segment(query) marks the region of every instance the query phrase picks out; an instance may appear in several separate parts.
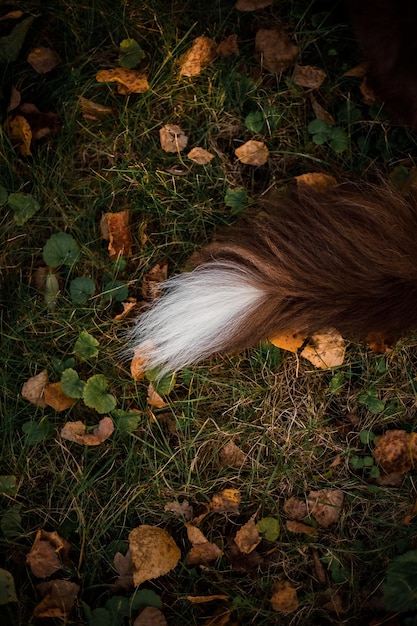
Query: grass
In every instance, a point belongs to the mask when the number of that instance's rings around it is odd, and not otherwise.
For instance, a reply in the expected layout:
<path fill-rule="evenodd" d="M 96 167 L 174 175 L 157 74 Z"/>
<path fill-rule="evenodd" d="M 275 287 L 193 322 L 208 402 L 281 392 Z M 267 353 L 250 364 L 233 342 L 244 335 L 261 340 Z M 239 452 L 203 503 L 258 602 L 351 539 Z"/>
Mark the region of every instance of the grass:
<path fill-rule="evenodd" d="M 120 353 L 123 347 L 122 331 L 132 322 L 115 323 L 121 304 L 103 299 L 101 292 L 110 278 L 126 282 L 130 295 L 140 300 L 142 276 L 157 263 L 167 259 L 171 275 L 183 267 L 192 251 L 209 240 L 215 229 L 235 221 L 239 214 L 224 205 L 225 190 L 243 186 L 252 202 L 270 186 L 283 185 L 302 172 L 321 171 L 353 179 L 389 176 L 396 166 L 412 167 L 416 156 L 416 138 L 389 123 L 378 105 L 364 106 L 356 79 L 345 79 L 342 74 L 360 60 L 352 35 L 340 17 L 298 0 L 256 13 L 236 13 L 231 2 L 110 2 L 102 0 L 86 3 L 59 1 L 53 3 L 15 2 L 9 7 L 29 10 L 37 17 L 18 58 L 3 72 L 0 105 L 4 123 L 11 84 L 17 85 L 25 101 L 60 114 L 60 132 L 34 145 L 32 157 L 21 157 L 3 130 L 0 135 L 0 184 L 10 192 L 32 193 L 42 207 L 23 227 L 16 224 L 6 205 L 1 210 L 1 234 L 0 475 L 16 476 L 16 494 L 0 496 L 0 565 L 14 576 L 19 601 L 3 607 L 8 625 L 44 622 L 31 616 L 40 597 L 25 559 L 39 528 L 57 532 L 71 543 L 70 561 L 58 576 L 80 584 L 78 601 L 66 623 L 97 624 L 84 608 L 101 609 L 114 594 L 109 586 L 116 577 L 112 559 L 118 550 L 126 551 L 128 533 L 141 523 L 167 528 L 183 552 L 176 570 L 142 585 L 159 595 L 168 624 L 365 624 L 388 616 L 379 603 L 381 585 L 389 560 L 415 546 L 416 522 L 403 523 L 415 500 L 414 476 L 407 474 L 399 487 L 378 486 L 368 470 L 352 468 L 352 457 L 371 457 L 373 444 L 361 442 L 363 430 L 379 435 L 392 427 L 415 431 L 417 341 L 411 336 L 386 356 L 372 354 L 363 346 L 349 345 L 346 363 L 335 371 L 318 371 L 300 358 L 265 344 L 239 355 L 218 356 L 179 374 L 166 408 L 151 411 L 147 403 L 147 382 L 133 382 Z M 139 427 L 128 433 L 117 427 L 113 436 L 98 447 L 83 447 L 60 438 L 59 432 L 66 420 L 97 424 L 99 415 L 81 402 L 64 412 L 38 408 L 21 398 L 22 384 L 46 368 L 51 381 L 59 380 L 63 361 L 72 357 L 75 341 L 84 329 L 100 342 L 100 357 L 75 365 L 81 378 L 104 373 L 119 410 L 140 410 Z M 231 487 L 241 491 L 240 516 L 208 515 L 200 526 L 208 538 L 224 548 L 239 527 L 253 515 L 278 518 L 282 527 L 278 540 L 260 545 L 263 562 L 250 572 L 234 571 L 227 556 L 206 567 L 186 567 L 184 557 L 190 547 L 182 521 L 164 508 L 169 501 L 188 499 L 197 516 L 218 490 Z M 301 63 L 322 66 L 329 75 L 317 97 L 348 135 L 348 148 L 340 154 L 314 143 L 306 127 L 314 117 L 308 95 L 291 81 L 291 69 L 280 76 L 261 71 L 252 54 L 256 29 L 282 22 L 299 44 Z M 285 500 L 322 488 L 339 488 L 346 494 L 341 519 L 312 540 L 286 530 Z M 138 96 L 120 97 L 112 86 L 95 82 L 96 71 L 117 64 L 119 42 L 126 37 L 136 38 L 145 51 L 151 91 Z M 52 311 L 34 282 L 46 241 L 59 230 L 71 234 L 81 247 L 82 256 L 76 267 L 58 269 L 60 293 Z M 176 60 L 201 33 L 219 40 L 237 33 L 241 55 L 218 60 L 193 80 L 177 78 Z M 124 268 L 109 260 L 99 227 L 102 212 L 131 209 L 134 253 Z M 179 123 L 189 137 L 189 146 L 201 145 L 217 155 L 209 166 L 191 165 L 184 154 L 166 154 L 160 148 L 158 130 L 165 123 Z M 233 156 L 236 146 L 253 137 L 266 141 L 271 153 L 268 164 L 258 169 L 240 165 Z M 294 613 L 278 616 L 269 603 L 274 582 L 288 578 L 297 588 L 300 605 Z M 48 75 L 36 75 L 24 60 L 31 47 L 49 44 L 60 53 L 62 65 Z M 91 276 L 97 292 L 86 304 L 76 306 L 69 296 L 68 283 L 77 276 Z M 258 137 L 244 125 L 247 114 L 273 107 L 279 121 Z M 112 108 L 115 114 L 99 122 L 84 120 L 79 107 L 80 95 Z M 241 469 L 222 465 L 219 451 L 233 439 L 248 457 Z M 326 588 L 338 591 L 345 611 L 341 615 L 324 608 Z M 227 601 L 191 605 L 186 595 L 227 594 Z M 362 399 L 373 390 L 384 405 L 374 414 Z M 313 565 L 314 553 L 322 560 L 327 581 L 320 581 Z M 231 610 L 230 621 L 224 623 L 215 611 Z M 0 22 L 0 36 L 9 32 L 10 22 Z"/>

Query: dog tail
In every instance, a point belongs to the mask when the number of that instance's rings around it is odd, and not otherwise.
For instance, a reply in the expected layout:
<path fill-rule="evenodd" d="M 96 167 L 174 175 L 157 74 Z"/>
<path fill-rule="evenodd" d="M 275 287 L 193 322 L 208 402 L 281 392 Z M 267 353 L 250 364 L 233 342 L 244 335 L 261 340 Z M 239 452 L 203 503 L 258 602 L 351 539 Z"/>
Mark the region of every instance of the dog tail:
<path fill-rule="evenodd" d="M 248 269 L 230 261 L 212 261 L 201 265 L 191 272 L 180 274 L 166 281 L 162 286 L 162 295 L 148 311 L 141 315 L 131 333 L 132 344 L 140 353 L 140 359 L 144 361 L 144 368 L 149 369 L 160 367 L 162 372 L 175 371 L 201 360 L 215 352 L 224 352 L 250 344 L 262 339 L 263 329 L 257 332 L 253 326 L 254 312 L 261 308 L 267 296 L 265 289 Z"/>

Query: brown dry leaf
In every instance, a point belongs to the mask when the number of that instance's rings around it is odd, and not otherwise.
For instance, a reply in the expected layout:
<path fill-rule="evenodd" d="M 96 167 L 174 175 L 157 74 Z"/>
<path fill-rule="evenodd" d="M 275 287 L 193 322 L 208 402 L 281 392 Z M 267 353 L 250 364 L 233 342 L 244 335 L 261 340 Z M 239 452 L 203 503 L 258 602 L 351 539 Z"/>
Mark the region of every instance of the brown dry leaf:
<path fill-rule="evenodd" d="M 15 109 L 20 105 L 21 101 L 21 92 L 13 85 L 12 84 L 10 95 L 9 103 L 7 108 L 7 112 L 9 112 Z"/>
<path fill-rule="evenodd" d="M 366 344 L 374 353 L 379 354 L 389 354 L 392 350 L 391 346 L 393 342 L 391 338 L 384 336 L 382 333 L 374 332 L 369 334 L 366 338 Z"/>
<path fill-rule="evenodd" d="M 308 494 L 307 499 L 309 510 L 311 514 L 315 519 L 319 525 L 325 528 L 339 520 L 341 514 L 344 501 L 344 495 L 342 491 L 337 489 L 323 489 L 319 491 L 312 491 Z"/>
<path fill-rule="evenodd" d="M 253 11 L 265 8 L 273 5 L 273 0 L 237 0 L 235 5 L 235 9 L 241 11 Z"/>
<path fill-rule="evenodd" d="M 241 552 L 233 539 L 229 539 L 226 550 L 226 556 L 233 571 L 244 573 L 248 573 L 258 569 L 263 560 L 256 549 L 248 554 Z"/>
<path fill-rule="evenodd" d="M 331 114 L 316 100 L 316 99 L 311 92 L 309 96 L 312 107 L 316 118 L 327 123 L 331 126 L 335 126 L 335 120 Z"/>
<path fill-rule="evenodd" d="M 80 421 L 72 422 L 67 422 L 62 429 L 59 435 L 64 439 L 75 442 L 81 445 L 92 446 L 99 445 L 109 437 L 110 437 L 114 430 L 114 423 L 110 417 L 105 417 L 100 420 L 98 426 L 94 429 L 93 433 L 86 433 L 86 427 L 84 423 Z"/>
<path fill-rule="evenodd" d="M 215 156 L 215 155 L 204 149 L 200 147 L 195 147 L 187 155 L 189 159 L 196 163 L 200 165 L 204 165 L 209 163 Z"/>
<path fill-rule="evenodd" d="M 233 440 L 230 440 L 220 451 L 219 455 L 221 464 L 224 466 L 233 467 L 241 467 L 246 461 L 247 457 L 245 453 L 235 444 Z"/>
<path fill-rule="evenodd" d="M 234 538 L 234 540 L 240 552 L 247 554 L 251 553 L 260 543 L 261 539 L 257 526 L 255 522 L 255 515 L 250 518 L 250 519 L 247 523 L 242 526 L 237 532 Z"/>
<path fill-rule="evenodd" d="M 30 551 L 26 558 L 28 564 L 33 575 L 39 578 L 45 578 L 52 575 L 58 570 L 63 568 L 63 564 L 59 555 L 61 552 L 65 558 L 68 553 L 70 546 L 66 541 L 59 536 L 57 532 L 49 532 L 42 530 L 38 530 L 34 542 Z"/>
<path fill-rule="evenodd" d="M 339 591 L 334 589 L 328 588 L 321 594 L 320 599 L 321 602 L 325 601 L 321 606 L 321 608 L 327 611 L 341 615 L 345 614 L 346 610 L 343 605 L 340 593 Z M 383 623 L 386 623 L 385 619 Z"/>
<path fill-rule="evenodd" d="M 186 558 L 186 565 L 205 565 L 215 560 L 223 555 L 222 551 L 216 544 L 209 542 L 201 531 L 194 525 L 186 523 L 187 535 L 189 540 L 193 545 Z"/>
<path fill-rule="evenodd" d="M 382 486 L 396 487 L 400 487 L 404 481 L 405 473 L 401 472 L 394 472 L 387 474 L 382 474 L 375 479 L 376 484 Z"/>
<path fill-rule="evenodd" d="M 305 342 L 307 338 L 302 334 L 296 332 L 292 333 L 287 333 L 274 335 L 272 338 L 269 338 L 270 343 L 282 349 L 295 353 L 302 347 Z"/>
<path fill-rule="evenodd" d="M 313 538 L 317 538 L 318 534 L 317 529 L 301 522 L 290 520 L 286 520 L 286 527 L 290 532 L 298 534 L 305 534 Z"/>
<path fill-rule="evenodd" d="M 142 293 L 145 300 L 151 301 L 160 296 L 161 294 L 161 284 L 167 279 L 168 271 L 168 264 L 165 262 L 156 264 L 152 269 L 143 276 L 142 285 Z"/>
<path fill-rule="evenodd" d="M 149 349 L 144 348 L 144 344 L 141 344 L 135 351 L 130 365 L 130 369 L 131 375 L 134 380 L 141 380 L 145 377 L 147 369 L 146 368 L 146 356 L 149 351 Z"/>
<path fill-rule="evenodd" d="M 4 124 L 4 130 L 9 137 L 13 145 L 17 146 L 21 155 L 24 156 L 31 156 L 32 131 L 29 123 L 23 115 L 17 115 L 12 118 L 8 117 Z"/>
<path fill-rule="evenodd" d="M 267 162 L 269 154 L 268 148 L 266 146 L 263 142 L 254 140 L 249 140 L 241 146 L 235 150 L 235 154 L 240 162 L 249 165 L 258 166 L 262 166 Z"/>
<path fill-rule="evenodd" d="M 189 595 L 185 597 L 187 600 L 194 604 L 198 604 L 219 600 L 228 600 L 229 598 L 227 595 L 217 594 L 213 595 L 203 596 L 193 596 Z"/>
<path fill-rule="evenodd" d="M 373 454 L 377 464 L 381 466 L 385 472 L 389 473 L 398 472 L 404 473 L 414 468 L 417 464 L 417 433 L 408 433 L 403 430 L 390 430 L 378 439 Z"/>
<path fill-rule="evenodd" d="M 134 620 L 133 626 L 169 626 L 162 612 L 158 608 L 150 606 L 146 606 L 141 612 L 138 617 Z"/>
<path fill-rule="evenodd" d="M 61 59 L 57 53 L 53 49 L 46 47 L 36 47 L 29 52 L 27 59 L 28 62 L 32 67 L 38 74 L 45 74 L 49 72 L 55 68 L 60 62 L 61 64 Z"/>
<path fill-rule="evenodd" d="M 6 14 L 5 15 L 0 17 L 0 21 L 6 20 L 9 19 L 18 19 L 23 15 L 23 11 L 19 10 L 14 10 L 16 11 L 11 11 Z"/>
<path fill-rule="evenodd" d="M 32 132 L 32 142 L 35 142 L 47 136 L 58 132 L 60 125 L 59 117 L 56 113 L 49 111 L 40 111 L 33 103 L 24 103 L 18 108 L 18 113 L 23 115 L 29 124 Z"/>
<path fill-rule="evenodd" d="M 344 338 L 335 330 L 313 335 L 312 338 L 313 345 L 307 345 L 301 353 L 301 356 L 307 359 L 316 367 L 322 369 L 326 369 L 342 365 L 344 361 L 346 346 Z"/>
<path fill-rule="evenodd" d="M 82 116 L 88 121 L 100 121 L 106 117 L 114 113 L 111 108 L 104 106 L 82 96 L 77 96 L 80 104 Z"/>
<path fill-rule="evenodd" d="M 293 612 L 298 608 L 299 604 L 297 596 L 297 591 L 291 582 L 287 580 L 281 580 L 274 584 L 272 590 L 271 603 L 273 610 L 286 614 Z"/>
<path fill-rule="evenodd" d="M 283 509 L 286 515 L 292 519 L 300 521 L 308 516 L 308 510 L 305 501 L 293 496 L 286 500 L 284 504 Z"/>
<path fill-rule="evenodd" d="M 151 407 L 156 408 L 163 408 L 169 405 L 166 401 L 163 400 L 163 399 L 156 391 L 152 382 L 150 382 L 148 389 L 147 398 L 147 402 Z"/>
<path fill-rule="evenodd" d="M 314 66 L 302 66 L 296 63 L 294 70 L 293 80 L 295 84 L 301 87 L 312 89 L 318 89 L 323 83 L 327 76 L 326 72 L 323 70 Z"/>
<path fill-rule="evenodd" d="M 321 584 L 325 584 L 327 582 L 327 578 L 326 571 L 322 562 L 320 558 L 318 550 L 316 548 L 312 548 L 313 561 L 314 565 L 314 569 L 316 576 L 318 580 Z"/>
<path fill-rule="evenodd" d="M 130 257 L 132 254 L 132 237 L 129 224 L 130 214 L 129 210 L 125 210 L 117 213 L 104 213 L 100 222 L 101 233 L 103 238 L 109 241 L 108 248 L 110 259 L 115 259 L 124 256 Z"/>
<path fill-rule="evenodd" d="M 262 28 L 256 32 L 255 44 L 256 56 L 261 65 L 271 72 L 280 72 L 288 68 L 294 61 L 298 55 L 299 47 L 292 43 L 290 39 L 283 29 L 279 28 L 270 29 Z"/>
<path fill-rule="evenodd" d="M 115 554 L 114 559 L 114 567 L 118 574 L 118 576 L 115 581 L 112 585 L 112 589 L 116 591 L 122 589 L 129 590 L 134 587 L 133 578 L 134 567 L 132 559 L 131 551 L 127 549 L 126 556 L 119 552 Z"/>
<path fill-rule="evenodd" d="M 378 99 L 371 87 L 369 85 L 365 77 L 360 86 L 360 90 L 363 97 L 363 102 L 368 105 L 370 106 L 376 102 L 378 101 Z"/>
<path fill-rule="evenodd" d="M 347 77 L 354 77 L 363 78 L 366 76 L 367 70 L 367 64 L 368 63 L 364 62 L 346 71 L 342 76 Z"/>
<path fill-rule="evenodd" d="M 137 304 L 137 302 L 135 298 L 128 298 L 128 300 L 124 302 L 121 303 L 123 308 L 123 311 L 115 316 L 114 319 L 115 321 L 119 321 L 126 318 L 127 317 L 129 317 L 130 313 L 134 310 Z"/>
<path fill-rule="evenodd" d="M 22 397 L 30 402 L 36 406 L 41 407 L 46 407 L 47 405 L 45 401 L 43 396 L 45 387 L 48 385 L 48 375 L 47 370 L 44 370 L 37 375 L 32 377 L 25 382 L 22 387 L 21 393 Z"/>
<path fill-rule="evenodd" d="M 107 70 L 100 70 L 96 75 L 97 82 L 116 82 L 118 92 L 122 95 L 127 95 L 131 93 L 143 93 L 149 90 L 150 86 L 146 76 L 141 72 L 135 69 L 119 68 Z"/>
<path fill-rule="evenodd" d="M 135 586 L 139 585 L 145 581 L 153 579 L 163 575 L 176 567 L 181 556 L 180 550 L 170 535 L 163 529 L 154 526 L 142 525 L 130 531 L 129 538 L 129 545 L 135 570 L 133 576 Z"/>
<path fill-rule="evenodd" d="M 66 395 L 62 389 L 60 381 L 55 383 L 51 383 L 46 386 L 44 390 L 44 399 L 47 405 L 51 407 L 57 411 L 61 411 L 66 410 L 70 408 L 75 404 L 76 400 Z"/>
<path fill-rule="evenodd" d="M 193 42 L 192 47 L 179 58 L 179 76 L 191 77 L 200 74 L 203 69 L 213 62 L 216 57 L 217 50 L 217 46 L 214 40 L 205 36 L 199 36 Z"/>
<path fill-rule="evenodd" d="M 188 142 L 188 138 L 183 131 L 179 125 L 171 124 L 165 124 L 159 131 L 161 148 L 166 152 L 171 153 L 176 153 L 182 151 L 187 146 Z"/>
<path fill-rule="evenodd" d="M 235 34 L 231 34 L 224 39 L 218 44 L 217 49 L 217 53 L 222 57 L 228 57 L 233 54 L 238 55 L 239 51 L 237 35 Z"/>
<path fill-rule="evenodd" d="M 312 172 L 296 176 L 295 179 L 298 187 L 302 189 L 305 188 L 312 188 L 316 192 L 325 192 L 334 189 L 337 185 L 337 180 L 333 176 L 323 173 Z"/>
<path fill-rule="evenodd" d="M 173 501 L 165 505 L 164 511 L 168 512 L 172 512 L 176 517 L 183 517 L 187 520 L 191 520 L 193 516 L 193 508 L 186 499 L 180 503 L 177 501 Z"/>
<path fill-rule="evenodd" d="M 216 512 L 222 513 L 226 513 L 239 514 L 239 506 L 241 498 L 239 490 L 231 488 L 227 488 L 223 490 L 212 496 L 211 505 L 211 509 Z"/>
<path fill-rule="evenodd" d="M 43 597 L 39 604 L 35 608 L 33 614 L 35 618 L 56 618 L 66 620 L 75 603 L 80 587 L 74 583 L 64 580 L 53 580 L 38 584 L 37 588 Z"/>

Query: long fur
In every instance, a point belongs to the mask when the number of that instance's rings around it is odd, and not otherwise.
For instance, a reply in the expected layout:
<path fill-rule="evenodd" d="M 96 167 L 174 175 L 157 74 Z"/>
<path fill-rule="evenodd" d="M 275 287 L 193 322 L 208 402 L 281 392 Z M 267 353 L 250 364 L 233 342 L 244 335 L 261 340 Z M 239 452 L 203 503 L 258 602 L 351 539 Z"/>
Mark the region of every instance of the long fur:
<path fill-rule="evenodd" d="M 406 200 L 388 187 L 358 187 L 342 184 L 330 191 L 293 190 L 285 195 L 275 194 L 263 203 L 257 214 L 243 218 L 235 225 L 219 233 L 214 241 L 198 253 L 196 270 L 168 279 L 162 297 L 139 319 L 131 334 L 131 341 L 148 368 L 159 366 L 165 371 L 178 369 L 207 357 L 210 353 L 236 351 L 281 332 L 301 331 L 307 334 L 334 327 L 346 337 L 363 339 L 370 333 L 380 332 L 387 336 L 399 336 L 417 327 L 417 247 L 415 243 L 417 228 L 417 208 L 413 197 Z"/>

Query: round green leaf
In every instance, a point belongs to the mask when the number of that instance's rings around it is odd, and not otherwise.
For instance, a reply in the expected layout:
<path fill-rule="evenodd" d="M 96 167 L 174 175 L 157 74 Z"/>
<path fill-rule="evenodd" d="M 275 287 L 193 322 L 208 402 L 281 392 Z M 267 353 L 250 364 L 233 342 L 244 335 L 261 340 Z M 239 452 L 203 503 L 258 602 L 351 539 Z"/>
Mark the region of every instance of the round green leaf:
<path fill-rule="evenodd" d="M 85 382 L 80 379 L 77 372 L 73 369 L 69 368 L 62 373 L 61 380 L 61 387 L 65 394 L 72 398 L 82 398 Z"/>
<path fill-rule="evenodd" d="M 36 445 L 44 441 L 50 437 L 53 432 L 53 428 L 51 424 L 46 420 L 39 423 L 30 421 L 23 423 L 22 429 L 25 434 L 25 440 L 26 444 L 31 446 Z"/>
<path fill-rule="evenodd" d="M 18 226 L 21 226 L 39 210 L 40 206 L 37 200 L 32 195 L 18 192 L 20 193 L 11 193 L 8 197 L 7 202 L 13 212 L 13 217 Z"/>
<path fill-rule="evenodd" d="M 73 237 L 66 233 L 61 232 L 52 235 L 46 243 L 43 249 L 43 261 L 50 267 L 56 267 L 60 265 L 64 265 L 71 266 L 75 264 L 79 258 L 80 254 L 80 250 L 79 246 Z"/>
<path fill-rule="evenodd" d="M 17 491 L 17 486 L 16 477 L 13 475 L 0 475 L 0 494 L 12 496 L 16 495 Z"/>
<path fill-rule="evenodd" d="M 145 53 L 141 47 L 136 40 L 132 39 L 124 39 L 120 44 L 120 52 L 119 63 L 121 67 L 130 69 L 135 67 L 145 57 Z"/>
<path fill-rule="evenodd" d="M 266 131 L 266 124 L 264 115 L 262 111 L 252 111 L 246 116 L 245 121 L 245 125 L 247 129 L 255 133 L 262 133 Z"/>
<path fill-rule="evenodd" d="M 88 407 L 93 408 L 99 413 L 102 414 L 110 412 L 116 407 L 116 401 L 115 397 L 107 392 L 107 380 L 103 375 L 97 374 L 88 379 L 85 385 L 83 395 L 84 402 Z"/>
<path fill-rule="evenodd" d="M 347 133 L 341 128 L 332 128 L 331 138 L 330 143 L 331 148 L 338 154 L 342 153 L 348 149 L 349 139 Z"/>
<path fill-rule="evenodd" d="M 103 290 L 103 297 L 105 301 L 112 299 L 116 301 L 121 302 L 126 300 L 128 296 L 128 288 L 126 284 L 121 281 L 116 280 L 105 283 Z"/>
<path fill-rule="evenodd" d="M 233 189 L 227 189 L 224 200 L 225 205 L 231 208 L 233 213 L 240 213 L 246 208 L 248 200 L 248 195 L 246 189 L 242 187 L 240 187 Z"/>
<path fill-rule="evenodd" d="M 91 335 L 86 331 L 82 331 L 79 336 L 75 344 L 74 348 L 74 352 L 79 358 L 83 360 L 87 360 L 97 356 L 99 351 L 99 342 Z"/>
<path fill-rule="evenodd" d="M 94 294 L 95 290 L 95 283 L 91 278 L 87 277 L 77 277 L 71 281 L 70 286 L 70 294 L 73 301 L 77 304 L 83 304 Z"/>
<path fill-rule="evenodd" d="M 155 391 L 161 395 L 167 395 L 171 392 L 174 387 L 176 379 L 176 373 L 168 373 L 162 376 L 160 374 L 161 368 L 157 367 L 146 372 L 146 378 L 151 382 L 153 382 Z"/>
<path fill-rule="evenodd" d="M 268 517 L 260 519 L 257 525 L 258 530 L 265 539 L 269 541 L 274 541 L 278 538 L 280 531 L 280 526 L 279 522 L 276 518 Z"/>

